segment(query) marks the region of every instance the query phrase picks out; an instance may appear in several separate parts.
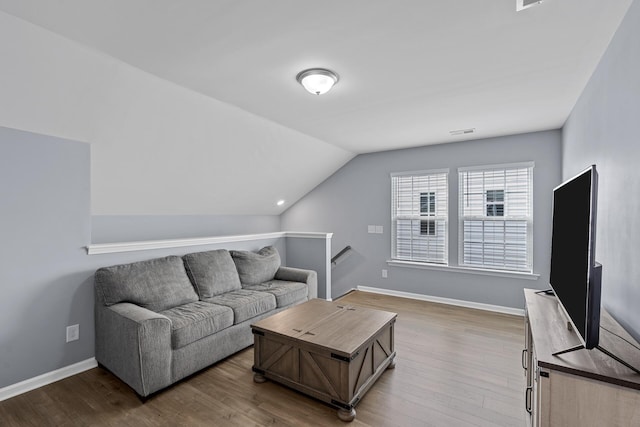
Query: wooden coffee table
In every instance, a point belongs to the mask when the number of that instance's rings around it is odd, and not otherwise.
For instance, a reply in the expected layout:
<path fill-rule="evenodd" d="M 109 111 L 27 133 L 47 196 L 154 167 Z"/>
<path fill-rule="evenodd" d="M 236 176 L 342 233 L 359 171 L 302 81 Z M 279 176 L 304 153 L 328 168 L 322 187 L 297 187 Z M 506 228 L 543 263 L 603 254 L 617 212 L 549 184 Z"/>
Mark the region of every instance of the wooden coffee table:
<path fill-rule="evenodd" d="M 338 408 L 338 417 L 346 422 L 355 419 L 355 406 L 384 371 L 395 366 L 394 329 L 397 314 L 317 299 L 313 299 L 257 322 L 251 326 L 254 336 L 254 381 L 261 383 L 269 379 L 292 388 Z"/>

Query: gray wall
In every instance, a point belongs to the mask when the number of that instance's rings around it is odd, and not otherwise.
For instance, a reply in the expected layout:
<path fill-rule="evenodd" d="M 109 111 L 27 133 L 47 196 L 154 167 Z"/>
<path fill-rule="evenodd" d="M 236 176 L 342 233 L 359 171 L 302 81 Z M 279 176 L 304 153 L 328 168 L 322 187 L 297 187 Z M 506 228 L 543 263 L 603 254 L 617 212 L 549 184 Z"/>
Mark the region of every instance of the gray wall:
<path fill-rule="evenodd" d="M 92 243 L 112 243 L 116 242 L 197 237 L 250 234 L 280 231 L 280 215 L 160 215 L 156 216 L 136 215 L 93 215 L 91 221 L 91 237 Z"/>
<path fill-rule="evenodd" d="M 285 212 L 280 221 L 284 230 L 333 231 L 332 256 L 347 245 L 351 245 L 354 251 L 332 271 L 332 297 L 336 297 L 359 285 L 517 308 L 524 307 L 523 288 L 547 288 L 549 274 L 551 193 L 554 186 L 560 182 L 561 170 L 561 132 L 557 130 L 520 135 L 359 155 Z M 387 266 L 386 260 L 390 259 L 391 243 L 390 225 L 391 221 L 390 172 L 450 168 L 449 179 L 450 191 L 449 264 L 457 265 L 457 215 L 458 193 L 457 167 L 520 162 L 534 160 L 534 272 L 542 275 L 537 281 L 452 272 Z M 383 225 L 384 234 L 367 234 L 367 225 Z M 388 279 L 381 278 L 381 269 L 388 269 Z"/>
<path fill-rule="evenodd" d="M 596 259 L 603 264 L 602 292 L 604 305 L 636 338 L 640 338 L 640 152 L 640 139 L 636 128 L 640 114 L 640 2 L 634 1 L 601 61 L 573 110 L 563 130 L 563 177 L 568 178 L 591 164 L 596 164 L 599 174 L 599 190 Z"/>
<path fill-rule="evenodd" d="M 256 250 L 266 245 L 275 245 L 286 263 L 286 239 L 281 238 L 183 248 L 88 256 L 85 247 L 91 243 L 90 186 L 90 145 L 82 143 L 0 127 L 0 314 L 0 388 L 94 357 L 93 308 L 93 274 L 98 267 L 170 255 L 175 255 L 218 248 Z M 255 233 L 275 231 L 274 217 L 239 217 L 237 222 L 226 217 L 217 223 L 214 216 L 193 225 L 172 219 L 139 217 L 136 225 L 145 229 L 136 236 L 154 239 L 173 237 L 198 227 L 207 231 L 204 236 L 237 234 L 240 224 Z M 102 218 L 101 226 L 108 225 L 114 233 L 135 233 L 132 229 L 117 231 L 117 224 L 136 223 L 130 218 L 109 217 L 108 221 Z M 72 324 L 80 324 L 80 340 L 65 344 L 65 328 Z M 159 224 L 165 227 L 154 235 L 150 228 Z"/>
<path fill-rule="evenodd" d="M 326 270 L 327 268 L 326 249 L 327 243 L 325 239 L 299 238 L 286 238 L 286 247 L 287 261 L 290 265 L 294 265 L 299 268 L 314 270 L 317 274 L 318 290 L 318 298 L 327 299 L 326 287 L 327 279 L 331 279 L 331 277 L 327 278 Z"/>
<path fill-rule="evenodd" d="M 83 248 L 89 241 L 90 228 L 89 145 L 60 139 L 0 128 L 0 286 L 2 294 L 0 304 L 0 387 L 89 358 L 93 355 L 93 343 L 87 332 L 93 315 L 92 290 L 84 284 L 88 273 L 79 267 L 86 263 L 86 254 Z M 80 322 L 82 340 L 65 345 L 65 326 Z"/>

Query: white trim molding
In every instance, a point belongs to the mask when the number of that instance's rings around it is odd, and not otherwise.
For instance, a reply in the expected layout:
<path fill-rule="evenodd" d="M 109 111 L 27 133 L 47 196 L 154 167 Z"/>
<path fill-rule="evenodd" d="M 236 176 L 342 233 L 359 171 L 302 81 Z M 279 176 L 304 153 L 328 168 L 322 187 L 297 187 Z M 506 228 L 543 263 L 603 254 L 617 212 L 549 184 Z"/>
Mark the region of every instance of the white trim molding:
<path fill-rule="evenodd" d="M 500 164 L 484 165 L 480 165 L 464 167 L 458 167 L 458 172 L 472 171 L 481 170 L 492 170 L 496 169 L 499 170 L 503 169 L 520 168 L 535 168 L 535 162 L 531 161 L 526 162 L 510 163 Z"/>
<path fill-rule="evenodd" d="M 362 286 L 357 286 L 356 290 L 367 292 L 424 301 L 463 307 L 519 316 L 524 317 L 524 309 L 520 309 L 509 307 L 460 300 L 440 297 L 392 290 Z"/>
<path fill-rule="evenodd" d="M 334 233 L 318 232 L 297 232 L 287 231 L 282 233 L 284 237 L 305 238 L 318 239 L 331 239 Z"/>
<path fill-rule="evenodd" d="M 447 173 L 447 175 L 450 171 L 450 169 L 448 168 L 443 168 L 439 169 L 422 170 L 416 171 L 410 171 L 396 172 L 390 173 L 390 177 L 398 177 L 418 175 L 433 174 L 443 173 Z"/>
<path fill-rule="evenodd" d="M 325 278 L 326 276 L 325 284 L 325 299 L 328 301 L 332 301 L 332 265 L 331 261 L 332 255 L 331 256 L 332 239 L 332 234 L 326 238 L 325 245 Z"/>
<path fill-rule="evenodd" d="M 91 255 L 160 249 L 175 248 L 216 244 L 258 240 L 275 239 L 285 237 L 301 238 L 324 239 L 331 239 L 333 233 L 311 232 L 274 232 L 268 233 L 241 235 L 218 236 L 195 238 L 160 240 L 138 241 L 113 243 L 93 244 L 86 246 L 87 254 Z"/>
<path fill-rule="evenodd" d="M 0 389 L 0 401 L 3 401 L 13 397 L 55 382 L 99 366 L 95 358 L 91 358 L 85 360 L 23 381 Z"/>
<path fill-rule="evenodd" d="M 515 278 L 529 280 L 537 280 L 541 276 L 536 273 L 521 272 L 501 270 L 464 267 L 439 264 L 432 264 L 420 262 L 389 259 L 386 261 L 388 265 L 398 267 L 445 271 L 459 273 L 483 275 L 502 277 Z"/>

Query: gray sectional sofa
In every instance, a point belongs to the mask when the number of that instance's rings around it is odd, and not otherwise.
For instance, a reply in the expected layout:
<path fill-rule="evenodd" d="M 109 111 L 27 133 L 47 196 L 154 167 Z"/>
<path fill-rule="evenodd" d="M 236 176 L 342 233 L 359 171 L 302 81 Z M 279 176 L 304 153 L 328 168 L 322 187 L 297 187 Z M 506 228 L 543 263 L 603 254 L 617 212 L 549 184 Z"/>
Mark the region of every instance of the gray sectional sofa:
<path fill-rule="evenodd" d="M 188 254 L 182 257 L 172 256 L 127 264 L 101 268 L 95 273 L 95 311 L 96 361 L 130 386 L 141 396 L 145 397 L 254 343 L 249 324 L 294 305 L 317 297 L 317 277 L 314 271 L 280 266 L 280 256 L 274 247 L 266 247 L 257 252 L 218 250 Z"/>

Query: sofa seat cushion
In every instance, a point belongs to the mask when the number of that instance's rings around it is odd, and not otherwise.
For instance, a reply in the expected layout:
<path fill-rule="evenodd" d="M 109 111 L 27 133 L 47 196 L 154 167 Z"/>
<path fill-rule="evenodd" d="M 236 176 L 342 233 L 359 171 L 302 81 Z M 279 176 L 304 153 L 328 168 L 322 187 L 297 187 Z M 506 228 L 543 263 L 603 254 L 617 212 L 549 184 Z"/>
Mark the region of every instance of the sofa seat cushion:
<path fill-rule="evenodd" d="M 285 307 L 305 301 L 308 299 L 308 287 L 306 283 L 277 280 L 273 280 L 257 285 L 252 285 L 243 287 L 246 289 L 270 293 L 274 295 L 276 299 L 277 308 Z"/>
<path fill-rule="evenodd" d="M 172 347 L 175 349 L 180 348 L 207 336 L 211 335 L 221 330 L 233 325 L 233 311 L 228 307 L 218 305 L 201 301 L 198 301 L 178 306 L 159 313 L 171 319 L 171 331 Z"/>
<path fill-rule="evenodd" d="M 244 285 L 257 285 L 272 280 L 281 264 L 281 260 L 278 252 L 276 248 L 272 246 L 268 246 L 261 249 L 256 253 L 245 251 L 232 250 L 230 253 L 237 268 L 241 283 Z"/>
<path fill-rule="evenodd" d="M 269 293 L 243 289 L 232 291 L 207 299 L 206 302 L 222 305 L 231 308 L 234 314 L 234 324 L 238 324 L 254 317 L 267 312 L 276 308 L 276 300 L 274 295 Z"/>
<path fill-rule="evenodd" d="M 241 289 L 241 285 L 240 280 L 236 266 L 228 250 L 217 250 L 187 254 L 183 258 L 187 273 L 198 293 L 201 300 L 203 300 L 229 291 Z"/>
<path fill-rule="evenodd" d="M 155 312 L 165 310 L 191 302 L 198 301 L 198 296 L 187 275 L 182 259 L 176 256 L 167 257 L 101 268 L 97 270 L 95 276 L 96 290 L 107 307 L 122 302 L 128 302 L 138 305 Z"/>

